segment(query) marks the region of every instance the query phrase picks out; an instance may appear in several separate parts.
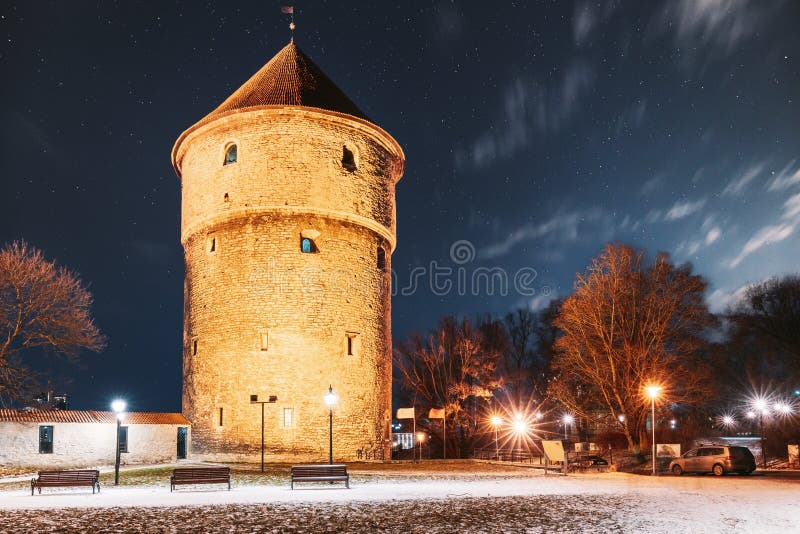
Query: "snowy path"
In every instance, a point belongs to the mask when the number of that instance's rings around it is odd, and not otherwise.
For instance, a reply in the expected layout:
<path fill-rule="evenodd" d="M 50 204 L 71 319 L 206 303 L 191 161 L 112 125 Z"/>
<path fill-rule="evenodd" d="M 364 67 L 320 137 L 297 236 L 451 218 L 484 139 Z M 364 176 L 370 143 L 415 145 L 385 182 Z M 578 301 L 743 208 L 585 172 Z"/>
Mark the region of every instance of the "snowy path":
<path fill-rule="evenodd" d="M 168 487 L 105 487 L 98 496 L 83 489 L 49 490 L 32 497 L 29 491 L 0 491 L 0 529 L 81 530 L 90 525 L 105 525 L 108 531 L 153 531 L 188 530 L 191 525 L 206 531 L 236 529 L 256 531 L 305 531 L 309 530 L 354 531 L 437 531 L 527 531 L 724 532 L 800 532 L 800 482 L 751 477 L 647 477 L 616 473 L 562 477 L 538 475 L 491 479 L 467 476 L 453 480 L 402 479 L 352 482 L 350 491 L 339 485 L 290 490 L 287 486 L 239 486 L 230 491 L 205 488 L 182 488 L 170 494 Z"/>

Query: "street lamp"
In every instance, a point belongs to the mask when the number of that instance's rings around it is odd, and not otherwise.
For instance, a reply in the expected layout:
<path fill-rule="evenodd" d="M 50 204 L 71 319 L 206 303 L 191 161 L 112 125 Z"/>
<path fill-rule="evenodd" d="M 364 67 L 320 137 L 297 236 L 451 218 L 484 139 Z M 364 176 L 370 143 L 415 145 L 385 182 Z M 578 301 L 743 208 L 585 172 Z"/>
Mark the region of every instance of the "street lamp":
<path fill-rule="evenodd" d="M 332 459 L 333 455 L 332 452 L 333 442 L 332 438 L 333 418 L 333 409 L 336 405 L 338 401 L 338 396 L 334 393 L 332 389 L 332 385 L 329 385 L 329 390 L 324 396 L 324 400 L 325 404 L 329 407 L 329 464 L 333 464 Z"/>
<path fill-rule="evenodd" d="M 494 427 L 495 437 L 496 459 L 500 460 L 499 459 L 498 433 L 498 428 L 502 423 L 502 419 L 498 416 L 494 416 L 491 418 L 491 422 Z"/>
<path fill-rule="evenodd" d="M 421 463 L 422 457 L 422 451 L 423 443 L 425 438 L 425 434 L 421 432 L 419 432 L 418 434 L 417 432 L 417 437 L 419 444 L 419 459 Z"/>
<path fill-rule="evenodd" d="M 727 427 L 729 427 L 733 426 L 735 421 L 734 420 L 732 416 L 728 415 L 723 415 L 721 421 L 722 419 L 722 424 Z"/>
<path fill-rule="evenodd" d="M 574 417 L 570 414 L 565 414 L 563 418 L 564 428 L 564 439 L 567 440 L 568 438 L 568 425 L 572 423 L 574 421 Z"/>
<path fill-rule="evenodd" d="M 115 479 L 114 483 L 116 487 L 119 483 L 120 452 L 120 432 L 121 422 L 124 417 L 124 413 L 126 406 L 125 401 L 119 399 L 112 401 L 111 406 L 112 410 L 115 414 L 116 422 L 116 445 L 115 468 Z"/>
<path fill-rule="evenodd" d="M 765 470 L 767 468 L 766 453 L 764 445 L 764 415 L 768 415 L 768 404 L 766 400 L 762 398 L 756 398 L 753 404 L 757 414 L 759 422 L 760 444 L 762 459 L 762 465 Z"/>
<path fill-rule="evenodd" d="M 277 400 L 277 396 L 270 395 L 266 401 L 258 401 L 258 394 L 250 394 L 250 404 L 261 404 L 261 472 L 264 473 L 264 405 L 268 403 L 275 403 Z"/>
<path fill-rule="evenodd" d="M 520 419 L 518 419 L 514 421 L 513 426 L 514 430 L 517 434 L 522 435 L 526 433 L 527 429 L 527 425 L 525 421 Z"/>
<path fill-rule="evenodd" d="M 662 386 L 653 385 L 645 387 L 647 395 L 651 400 L 652 406 L 651 418 L 652 440 L 652 447 L 651 451 L 652 455 L 652 471 L 653 475 L 656 475 L 656 458 L 655 435 L 655 400 L 659 395 L 662 389 Z"/>

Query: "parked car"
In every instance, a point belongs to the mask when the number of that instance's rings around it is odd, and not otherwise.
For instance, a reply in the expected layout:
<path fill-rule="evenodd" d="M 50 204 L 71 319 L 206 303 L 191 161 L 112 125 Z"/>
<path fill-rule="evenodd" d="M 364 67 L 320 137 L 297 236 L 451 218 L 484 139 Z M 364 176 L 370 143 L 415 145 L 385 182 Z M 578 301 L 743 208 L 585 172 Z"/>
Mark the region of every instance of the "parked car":
<path fill-rule="evenodd" d="M 702 473 L 710 472 L 718 477 L 727 473 L 734 472 L 744 475 L 752 473 L 756 468 L 755 459 L 752 453 L 747 447 L 739 446 L 721 446 L 714 445 L 699 447 L 688 451 L 671 462 L 669 468 L 674 475 L 681 475 L 685 472 Z"/>

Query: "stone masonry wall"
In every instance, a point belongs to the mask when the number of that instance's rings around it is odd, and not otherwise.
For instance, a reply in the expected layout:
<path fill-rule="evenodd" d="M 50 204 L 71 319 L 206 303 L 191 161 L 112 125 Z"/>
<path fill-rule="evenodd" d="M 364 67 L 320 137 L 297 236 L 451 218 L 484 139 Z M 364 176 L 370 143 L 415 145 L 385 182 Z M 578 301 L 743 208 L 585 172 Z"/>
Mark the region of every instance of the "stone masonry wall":
<path fill-rule="evenodd" d="M 101 423 L 34 423 L 0 422 L 0 466 L 37 470 L 56 468 L 69 468 L 92 467 L 113 465 L 115 461 L 116 425 Z M 121 453 L 121 464 L 151 464 L 176 462 L 177 454 L 177 425 L 150 425 L 146 424 L 122 425 L 128 427 L 128 453 Z M 46 424 L 53 425 L 53 454 L 39 454 L 39 427 Z"/>
<path fill-rule="evenodd" d="M 278 403 L 265 405 L 265 442 L 268 459 L 324 461 L 328 453 L 328 411 L 322 399 L 330 384 L 340 399 L 334 413 L 334 460 L 353 459 L 361 448 L 388 450 L 391 396 L 390 256 L 394 239 L 394 185 L 403 161 L 375 136 L 338 117 L 329 120 L 323 113 L 262 111 L 230 115 L 203 127 L 186 138 L 182 147 L 183 237 L 186 261 L 183 412 L 192 423 L 194 456 L 212 460 L 257 459 L 261 440 L 261 407 L 249 403 L 250 394 L 278 396 Z M 237 142 L 238 162 L 223 166 L 224 148 L 229 142 Z M 343 145 L 356 152 L 356 171 L 341 166 Z M 301 253 L 301 238 L 312 236 L 317 251 Z M 385 251 L 385 265 L 378 267 L 379 246 Z"/>

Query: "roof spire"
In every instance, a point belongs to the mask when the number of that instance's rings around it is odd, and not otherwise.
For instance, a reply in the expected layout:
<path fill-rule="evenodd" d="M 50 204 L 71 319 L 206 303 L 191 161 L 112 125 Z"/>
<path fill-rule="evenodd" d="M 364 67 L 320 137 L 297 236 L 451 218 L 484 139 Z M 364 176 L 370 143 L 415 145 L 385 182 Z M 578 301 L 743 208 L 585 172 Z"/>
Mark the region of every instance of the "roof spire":
<path fill-rule="evenodd" d="M 290 43 L 293 43 L 294 31 L 296 27 L 294 21 L 294 6 L 282 6 L 280 11 L 284 14 L 291 14 L 291 20 L 289 25 L 290 33 Z"/>

